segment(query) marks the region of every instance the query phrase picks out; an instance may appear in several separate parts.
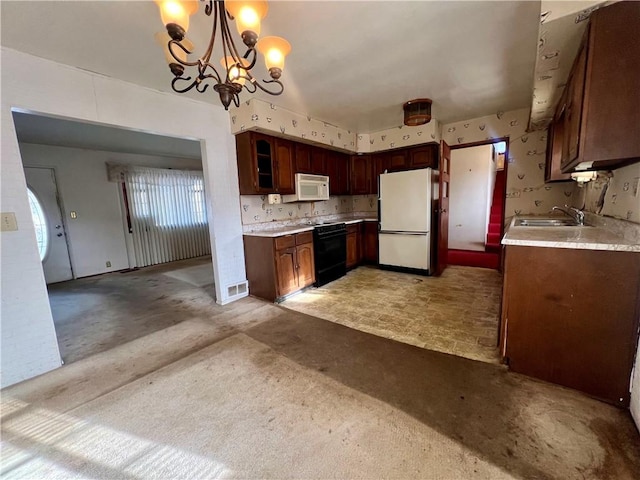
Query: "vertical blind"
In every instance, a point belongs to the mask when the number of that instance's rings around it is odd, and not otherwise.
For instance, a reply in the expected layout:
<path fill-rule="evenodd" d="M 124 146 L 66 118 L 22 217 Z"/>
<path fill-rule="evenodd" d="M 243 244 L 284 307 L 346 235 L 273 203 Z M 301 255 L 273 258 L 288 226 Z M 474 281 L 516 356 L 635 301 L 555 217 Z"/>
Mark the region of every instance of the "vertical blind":
<path fill-rule="evenodd" d="M 210 254 L 209 232 L 207 218 L 203 176 L 202 172 L 137 167 L 128 167 L 124 175 L 136 263 L 138 267 L 146 266 Z"/>

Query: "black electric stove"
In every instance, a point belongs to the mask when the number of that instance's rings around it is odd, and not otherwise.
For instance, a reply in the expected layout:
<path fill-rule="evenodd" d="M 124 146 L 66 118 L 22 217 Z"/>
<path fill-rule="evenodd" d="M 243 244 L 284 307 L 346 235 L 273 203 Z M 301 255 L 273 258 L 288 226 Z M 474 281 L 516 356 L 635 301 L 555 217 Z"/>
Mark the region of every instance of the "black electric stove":
<path fill-rule="evenodd" d="M 346 225 L 343 223 L 331 223 L 316 226 L 314 230 L 314 245 L 315 267 L 316 279 L 315 286 L 322 286 L 345 275 L 346 273 Z"/>

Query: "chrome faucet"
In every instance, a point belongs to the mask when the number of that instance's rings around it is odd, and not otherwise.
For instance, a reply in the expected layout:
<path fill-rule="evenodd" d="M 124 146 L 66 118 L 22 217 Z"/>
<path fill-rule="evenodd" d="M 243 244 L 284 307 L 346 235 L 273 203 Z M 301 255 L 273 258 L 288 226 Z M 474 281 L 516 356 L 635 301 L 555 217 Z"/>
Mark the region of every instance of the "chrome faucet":
<path fill-rule="evenodd" d="M 583 211 L 579 209 L 565 205 L 564 207 L 556 206 L 552 207 L 552 211 L 558 210 L 569 216 L 577 222 L 579 226 L 584 226 L 584 218 L 585 216 Z"/>

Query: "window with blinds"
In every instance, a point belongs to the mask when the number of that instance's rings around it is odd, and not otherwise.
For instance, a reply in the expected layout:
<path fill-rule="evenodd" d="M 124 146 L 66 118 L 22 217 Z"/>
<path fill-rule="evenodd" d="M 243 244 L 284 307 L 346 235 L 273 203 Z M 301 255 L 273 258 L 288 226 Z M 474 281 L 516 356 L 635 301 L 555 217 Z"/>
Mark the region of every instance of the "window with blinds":
<path fill-rule="evenodd" d="M 210 247 L 203 174 L 198 171 L 191 171 L 137 167 L 128 167 L 124 173 L 125 188 L 137 267 L 163 263 L 210 254 Z"/>

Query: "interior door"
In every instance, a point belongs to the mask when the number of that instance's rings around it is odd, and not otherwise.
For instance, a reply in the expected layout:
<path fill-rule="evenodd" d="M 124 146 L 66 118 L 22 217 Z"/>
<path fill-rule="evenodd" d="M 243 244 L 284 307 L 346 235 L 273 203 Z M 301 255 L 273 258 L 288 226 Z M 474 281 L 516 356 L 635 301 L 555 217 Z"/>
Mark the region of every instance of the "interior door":
<path fill-rule="evenodd" d="M 60 209 L 54 169 L 48 168 L 24 167 L 25 175 L 28 186 L 40 202 L 45 215 L 48 226 L 48 247 L 43 262 L 43 267 L 46 283 L 49 284 L 73 279 L 73 275 L 71 265 L 65 230 Z"/>
<path fill-rule="evenodd" d="M 449 145 L 445 142 L 441 140 L 440 153 L 440 160 L 438 188 L 438 207 L 437 211 L 439 216 L 438 222 L 437 251 L 434 271 L 434 275 L 439 276 L 443 272 L 447 265 L 448 245 L 449 217 L 449 199 L 450 165 L 451 151 Z"/>

